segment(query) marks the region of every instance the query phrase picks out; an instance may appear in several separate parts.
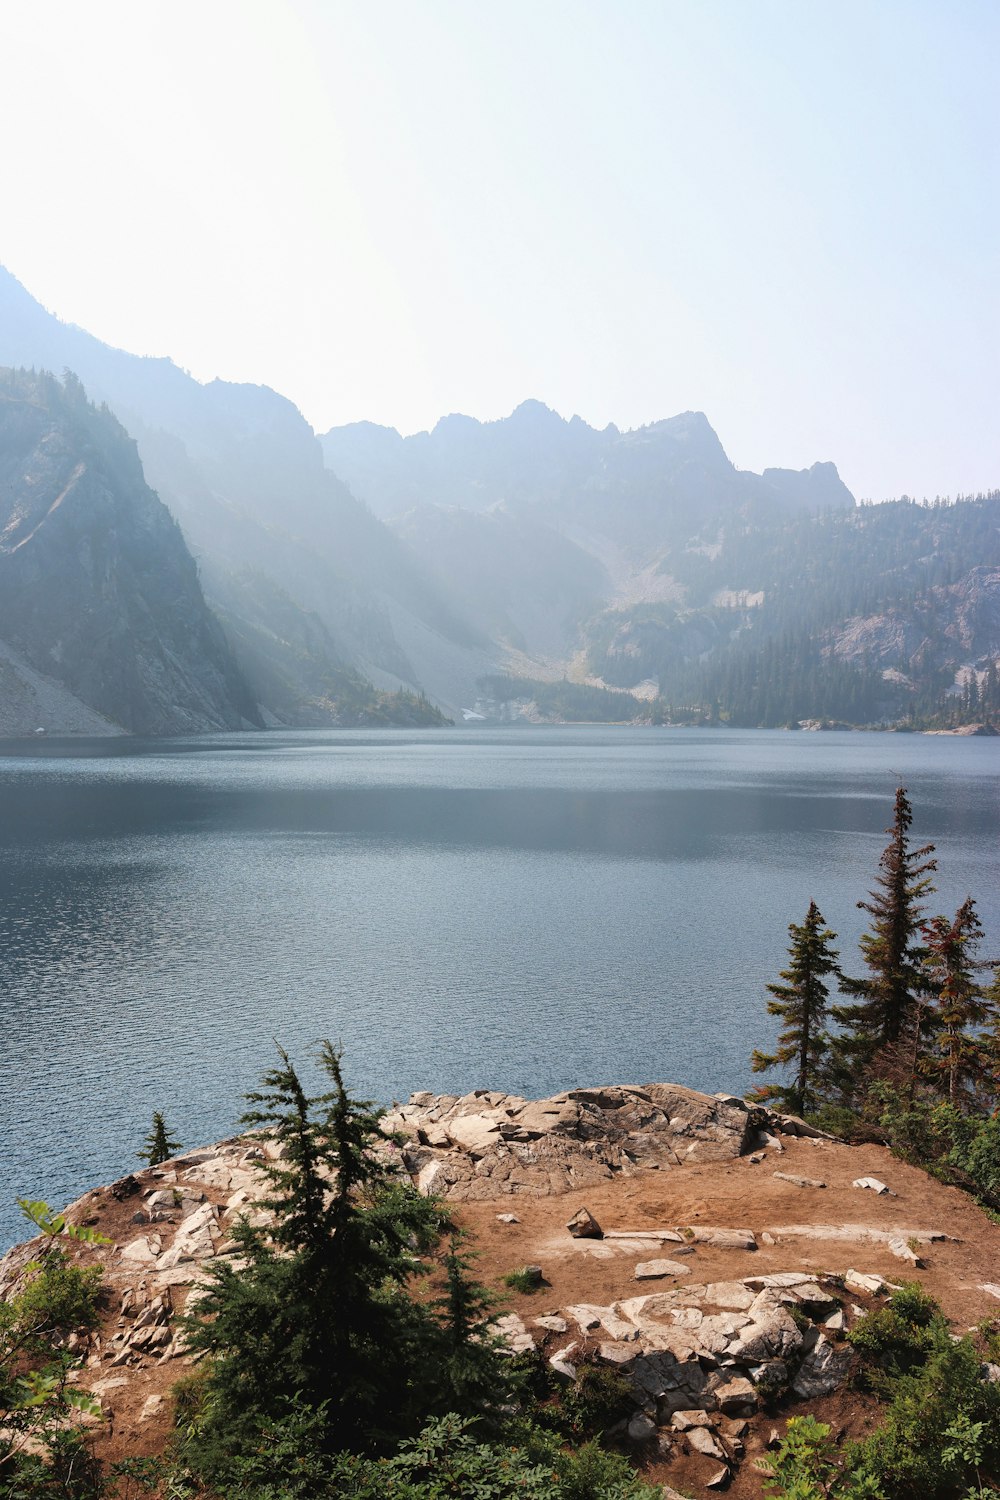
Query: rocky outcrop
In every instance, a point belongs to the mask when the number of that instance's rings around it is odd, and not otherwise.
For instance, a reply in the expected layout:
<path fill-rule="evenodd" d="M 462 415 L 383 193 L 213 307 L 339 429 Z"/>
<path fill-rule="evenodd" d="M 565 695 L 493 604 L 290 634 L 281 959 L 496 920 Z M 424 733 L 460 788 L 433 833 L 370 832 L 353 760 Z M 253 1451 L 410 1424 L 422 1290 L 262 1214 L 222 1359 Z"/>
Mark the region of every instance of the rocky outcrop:
<path fill-rule="evenodd" d="M 846 1278 L 830 1273 L 818 1277 L 799 1270 L 710 1284 L 685 1284 L 605 1305 L 581 1305 L 562 1308 L 530 1320 L 508 1316 L 500 1330 L 513 1354 L 536 1344 L 543 1349 L 551 1369 L 563 1379 L 576 1379 L 582 1360 L 593 1360 L 615 1368 L 630 1381 L 636 1404 L 634 1414 L 620 1424 L 622 1436 L 667 1458 L 699 1454 L 725 1466 L 727 1478 L 742 1457 L 747 1421 L 782 1393 L 810 1401 L 832 1394 L 846 1381 L 853 1361 L 844 1337 L 849 1321 L 842 1309 Z M 875 1277 L 867 1295 L 883 1295 L 887 1285 Z"/>
<path fill-rule="evenodd" d="M 491 1275 L 511 1265 L 506 1246 L 516 1244 L 534 1288 L 495 1324 L 511 1355 L 538 1355 L 560 1381 L 575 1381 L 587 1363 L 618 1370 L 633 1395 L 617 1436 L 639 1454 L 671 1464 L 670 1474 L 685 1486 L 725 1486 L 745 1458 L 761 1454 L 777 1401 L 818 1403 L 844 1387 L 853 1364 L 846 1333 L 897 1284 L 872 1267 L 895 1254 L 894 1241 L 942 1253 L 964 1248 L 938 1229 L 910 1229 L 898 1212 L 908 1193 L 859 1193 L 849 1184 L 882 1180 L 859 1175 L 855 1149 L 820 1137 L 802 1122 L 725 1095 L 709 1096 L 669 1084 L 583 1088 L 535 1101 L 488 1090 L 457 1098 L 418 1093 L 384 1120 L 390 1136 L 378 1147 L 403 1175 L 469 1203 L 467 1218 L 494 1225 L 503 1242 Z M 238 1263 L 233 1229 L 242 1214 L 260 1223 L 261 1162 L 278 1154 L 271 1142 L 250 1134 L 196 1150 L 87 1193 L 66 1211 L 70 1223 L 94 1225 L 110 1243 L 74 1246 L 71 1254 L 102 1269 L 107 1311 L 98 1333 L 69 1341 L 82 1363 L 72 1377 L 96 1396 L 115 1431 L 155 1452 L 165 1439 L 172 1385 L 190 1366 L 180 1319 L 215 1265 Z M 840 1178 L 852 1204 L 870 1205 L 880 1223 L 807 1222 L 812 1199 L 829 1209 Z M 802 1187 L 803 1174 L 759 1172 L 761 1159 L 785 1152 L 793 1161 L 822 1159 L 829 1188 Z M 0 1300 L 18 1291 L 40 1249 L 36 1240 L 0 1258 Z M 741 1179 L 772 1195 L 769 1212 L 752 1194 L 751 1227 L 725 1227 L 732 1188 Z M 779 1191 L 795 1204 L 804 1221 L 765 1229 Z M 598 1216 L 580 1205 L 582 1179 L 594 1181 Z M 1000 1296 L 999 1288 L 962 1263 L 986 1297 Z M 712 1204 L 704 1195 L 712 1178 L 723 1186 Z M 576 1189 L 566 1205 L 539 1200 Z M 675 1211 L 691 1219 L 653 1227 Z M 809 1260 L 815 1241 L 822 1246 L 819 1263 Z"/>
<path fill-rule="evenodd" d="M 642 1169 L 668 1169 L 692 1162 L 722 1161 L 749 1151 L 775 1116 L 729 1095 L 708 1096 L 673 1084 L 651 1084 L 643 1087 L 617 1086 L 576 1089 L 537 1102 L 499 1092 L 477 1091 L 463 1097 L 417 1093 L 387 1116 L 383 1127 L 403 1136 L 402 1161 L 421 1189 L 458 1201 L 491 1198 L 500 1194 L 546 1195 L 568 1191 Z"/>
<path fill-rule="evenodd" d="M 133 733 L 155 735 L 252 726 L 260 720 L 217 622 L 205 604 L 194 563 L 172 518 L 145 482 L 134 444 L 112 416 L 89 405 L 78 382 L 68 376 L 64 386 L 50 376 L 0 370 L 0 638 L 34 673 L 57 683 L 111 724 Z M 11 693 L 39 695 L 23 672 Z"/>

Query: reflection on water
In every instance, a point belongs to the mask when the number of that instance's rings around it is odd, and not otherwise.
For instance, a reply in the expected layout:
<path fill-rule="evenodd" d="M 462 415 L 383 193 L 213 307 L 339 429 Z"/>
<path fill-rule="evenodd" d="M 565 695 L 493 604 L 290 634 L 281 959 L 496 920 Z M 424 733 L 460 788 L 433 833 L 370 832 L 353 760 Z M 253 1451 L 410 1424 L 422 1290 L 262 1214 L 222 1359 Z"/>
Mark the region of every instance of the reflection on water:
<path fill-rule="evenodd" d="M 153 1108 L 163 1109 L 177 1137 L 189 1144 L 228 1133 L 276 1038 L 298 1056 L 323 1035 L 344 1041 L 352 1085 L 384 1101 L 421 1087 L 458 1092 L 485 1084 L 539 1094 L 584 1081 L 675 1078 L 709 1090 L 746 1088 L 749 1048 L 770 1038 L 763 985 L 783 962 L 789 920 L 800 920 L 811 896 L 838 932 L 848 968 L 863 924 L 855 904 L 872 880 L 898 776 L 911 787 L 918 836 L 938 840 L 941 869 L 935 907 L 952 911 L 969 891 L 979 898 L 992 952 L 1000 947 L 1000 901 L 996 882 L 998 742 L 898 736 L 515 728 L 495 732 L 329 733 L 231 736 L 168 742 L 33 743 L 0 760 L 0 1243 L 16 1236 L 15 1193 L 62 1200 L 130 1169 Z"/>

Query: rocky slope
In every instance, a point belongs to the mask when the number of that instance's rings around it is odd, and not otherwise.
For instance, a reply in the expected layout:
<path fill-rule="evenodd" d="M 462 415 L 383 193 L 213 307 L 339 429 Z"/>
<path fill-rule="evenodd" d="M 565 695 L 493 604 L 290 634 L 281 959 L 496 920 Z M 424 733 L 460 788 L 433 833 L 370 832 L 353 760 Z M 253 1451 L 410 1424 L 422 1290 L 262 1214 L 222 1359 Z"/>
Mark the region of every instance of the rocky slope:
<path fill-rule="evenodd" d="M 247 726 L 259 722 L 254 704 L 216 622 L 205 604 L 194 564 L 174 520 L 146 484 L 134 444 L 113 417 L 90 406 L 77 382 L 12 371 L 0 371 L 0 639 L 7 643 L 3 717 L 16 734 L 40 727 L 29 720 L 50 710 L 40 725 L 51 731 L 100 732 L 110 724 L 140 735 L 171 734 Z M 99 717 L 80 716 L 69 700 L 45 699 L 32 672 L 54 681 Z"/>
<path fill-rule="evenodd" d="M 124 732 L 120 726 L 88 706 L 56 680 L 37 671 L 6 642 L 0 641 L 0 739 L 10 738 L 21 739 L 42 733 L 75 736 L 117 736 Z"/>
<path fill-rule="evenodd" d="M 846 1387 L 852 1362 L 844 1331 L 897 1280 L 918 1279 L 939 1299 L 958 1331 L 996 1313 L 1000 1287 L 993 1282 L 1000 1232 L 968 1198 L 871 1147 L 851 1147 L 804 1131 L 802 1124 L 725 1096 L 709 1097 L 672 1085 L 578 1089 L 538 1102 L 483 1090 L 462 1098 L 415 1095 L 385 1121 L 404 1140 L 384 1148 L 418 1183 L 452 1199 L 481 1251 L 476 1274 L 495 1287 L 515 1267 L 537 1266 L 538 1292 L 517 1293 L 499 1325 L 512 1351 L 537 1347 L 560 1379 L 573 1380 L 583 1359 L 594 1359 L 623 1371 L 634 1391 L 634 1408 L 620 1435 L 652 1478 L 690 1494 L 731 1485 L 734 1496 L 757 1496 L 760 1482 L 753 1465 L 791 1413 L 814 1410 L 854 1434 L 866 1429 L 874 1413 Z M 97 1226 L 113 1243 L 78 1252 L 102 1267 L 110 1296 L 102 1330 L 78 1349 L 85 1361 L 79 1379 L 103 1404 L 96 1440 L 106 1455 L 158 1451 L 168 1432 L 172 1386 L 189 1365 L 176 1321 L 215 1258 L 232 1254 L 231 1226 L 258 1192 L 257 1164 L 269 1147 L 248 1136 L 196 1151 L 84 1195 L 69 1211 L 71 1220 Z M 29 1242 L 0 1260 L 0 1296 L 16 1290 L 36 1247 Z"/>

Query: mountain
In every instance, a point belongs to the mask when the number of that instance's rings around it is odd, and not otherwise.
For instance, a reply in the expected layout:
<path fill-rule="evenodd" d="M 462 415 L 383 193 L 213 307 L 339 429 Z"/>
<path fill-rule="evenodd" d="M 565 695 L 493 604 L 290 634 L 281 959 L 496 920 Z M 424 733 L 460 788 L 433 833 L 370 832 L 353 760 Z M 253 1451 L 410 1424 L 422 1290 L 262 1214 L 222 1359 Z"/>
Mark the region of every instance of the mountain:
<path fill-rule="evenodd" d="M 758 474 L 736 469 L 703 412 L 686 412 L 631 431 L 595 428 L 529 400 L 495 423 L 454 414 L 414 437 L 368 422 L 334 428 L 319 440 L 294 406 L 267 387 L 196 381 L 168 360 L 139 358 L 112 348 L 47 313 L 15 279 L 0 270 L 0 361 L 75 371 L 133 435 L 148 479 L 179 523 L 197 562 L 206 597 L 266 723 L 433 722 L 438 708 L 455 717 L 481 698 L 545 700 L 550 714 L 595 712 L 601 718 L 661 717 L 767 725 L 821 717 L 868 723 L 954 718 L 992 703 L 1000 654 L 1000 558 L 996 495 L 928 508 L 908 502 L 858 507 L 830 461 L 799 471 L 770 467 Z"/>
<path fill-rule="evenodd" d="M 316 436 L 292 403 L 268 388 L 217 381 L 202 385 L 167 359 L 141 358 L 111 347 L 48 313 L 13 276 L 0 268 L 0 363 L 76 373 L 93 399 L 106 403 L 136 440 L 148 480 L 177 519 L 204 578 L 209 603 L 224 613 L 235 649 L 262 627 L 261 612 L 271 598 L 278 613 L 264 628 L 280 642 L 292 606 L 300 611 L 299 629 L 311 614 L 323 623 L 337 660 L 376 684 L 372 699 L 376 721 L 385 716 L 385 691 L 433 685 L 437 698 L 454 707 L 474 693 L 475 676 L 492 663 L 488 639 L 461 613 L 443 581 L 429 573 L 403 543 L 326 468 Z M 309 720 L 315 695 L 308 672 L 298 694 L 295 670 L 284 678 L 282 710 L 294 699 L 290 722 Z M 248 618 L 239 617 L 240 578 L 249 573 L 267 581 Z M 263 702 L 266 717 L 282 719 L 278 706 Z M 293 663 L 299 652 L 293 640 L 284 656 Z M 401 707 L 402 722 L 411 721 L 408 697 Z M 325 708 L 313 721 L 330 722 Z"/>
<path fill-rule="evenodd" d="M 320 439 L 328 463 L 379 514 L 385 516 L 418 557 L 447 578 L 465 613 L 498 643 L 497 666 L 536 677 L 581 667 L 589 636 L 605 616 L 640 605 L 684 602 L 684 592 L 673 576 L 670 558 L 692 546 L 715 545 L 721 529 L 772 524 L 800 514 L 853 509 L 855 501 L 830 462 L 799 473 L 775 468 L 760 476 L 735 469 L 704 413 L 688 412 L 624 434 L 614 425 L 598 431 L 577 417 L 567 421 L 538 401 L 526 401 L 504 420 L 484 423 L 459 414 L 443 418 L 431 431 L 404 438 L 394 430 L 363 422 L 331 430 Z M 704 643 L 700 627 L 692 638 Z"/>
<path fill-rule="evenodd" d="M 829 461 L 799 472 L 771 467 L 759 475 L 735 469 L 703 413 L 690 412 L 629 432 L 565 420 L 537 402 L 527 402 L 498 423 L 453 416 L 413 438 L 365 423 L 334 429 L 320 440 L 330 462 L 428 564 L 446 567 L 470 613 L 506 649 L 506 661 L 480 681 L 487 704 L 531 699 L 530 711 L 621 719 L 645 713 L 767 725 L 825 716 L 855 722 L 940 718 L 993 705 L 1000 648 L 1000 528 L 996 495 L 928 507 L 905 501 L 859 508 Z M 574 692 L 552 681 L 569 675 Z"/>
<path fill-rule="evenodd" d="M 89 405 L 78 381 L 70 377 L 63 386 L 50 375 L 0 369 L 0 629 L 5 733 L 22 733 L 37 727 L 93 732 L 116 725 L 127 732 L 154 735 L 249 727 L 260 722 L 252 696 L 203 597 L 194 564 L 175 521 L 146 483 L 134 443 L 110 413 Z M 62 697 L 45 690 L 59 684 Z"/>
<path fill-rule="evenodd" d="M 457 414 L 442 418 L 432 430 L 405 437 L 391 429 L 364 422 L 331 429 L 319 439 L 328 464 L 378 515 L 393 517 L 413 507 L 432 504 L 483 512 L 500 501 L 518 509 L 537 508 L 545 521 L 588 525 L 619 539 L 632 538 L 645 548 L 667 533 L 713 513 L 748 507 L 772 513 L 794 508 L 852 507 L 855 501 L 830 462 L 800 472 L 769 468 L 761 477 L 734 468 L 703 412 L 688 412 L 624 434 L 613 424 L 598 432 L 576 415 L 569 422 L 538 401 L 528 400 L 506 418 L 488 423 Z"/>

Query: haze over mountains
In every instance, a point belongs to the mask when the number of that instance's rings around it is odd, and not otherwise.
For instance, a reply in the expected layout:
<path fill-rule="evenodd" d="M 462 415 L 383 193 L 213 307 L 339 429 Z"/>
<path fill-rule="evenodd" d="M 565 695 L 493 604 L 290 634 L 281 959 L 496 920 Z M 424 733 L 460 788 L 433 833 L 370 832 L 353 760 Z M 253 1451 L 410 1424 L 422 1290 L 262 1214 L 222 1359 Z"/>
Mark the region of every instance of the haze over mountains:
<path fill-rule="evenodd" d="M 0 636 L 31 664 L 127 729 L 149 732 L 255 723 L 435 722 L 422 691 L 453 718 L 486 696 L 531 698 L 538 684 L 563 679 L 617 690 L 605 717 L 632 718 L 642 705 L 628 693 L 755 724 L 826 714 L 862 722 L 897 716 L 975 679 L 977 698 L 1000 651 L 1000 516 L 995 496 L 936 511 L 904 503 L 859 509 L 830 461 L 799 472 L 770 467 L 759 476 L 735 469 L 704 414 L 688 412 L 629 433 L 564 419 L 537 401 L 526 401 L 504 420 L 485 423 L 454 414 L 412 438 L 368 422 L 332 429 L 319 440 L 291 402 L 265 387 L 196 381 L 170 361 L 126 354 L 53 317 L 10 275 L 0 269 L 0 365 L 75 372 L 92 402 L 105 402 L 139 447 L 116 471 L 139 516 L 150 514 L 149 484 L 178 522 L 225 640 L 206 614 L 203 666 L 218 688 L 201 707 L 177 682 L 177 713 L 163 717 L 174 679 L 161 678 L 127 708 L 64 663 L 53 642 L 48 610 L 29 607 L 30 590 L 6 594 Z M 63 506 L 40 511 L 43 435 L 26 457 L 7 428 L 0 428 L 3 473 L 17 460 L 37 517 L 33 555 L 40 560 Z M 105 587 L 83 569 L 62 604 L 88 614 L 88 591 Z M 110 552 L 102 578 L 124 595 L 143 589 Z M 78 546 L 87 552 L 109 522 L 98 506 Z M 134 634 L 130 606 L 121 608 L 109 636 L 114 640 Z M 66 389 L 89 432 L 97 422 L 71 380 Z M 163 578 L 180 566 L 174 553 L 163 538 Z M 49 382 L 43 404 L 52 419 L 60 402 Z M 44 596 L 47 566 L 37 562 L 36 601 Z M 22 501 L 5 491 L 12 516 Z"/>

